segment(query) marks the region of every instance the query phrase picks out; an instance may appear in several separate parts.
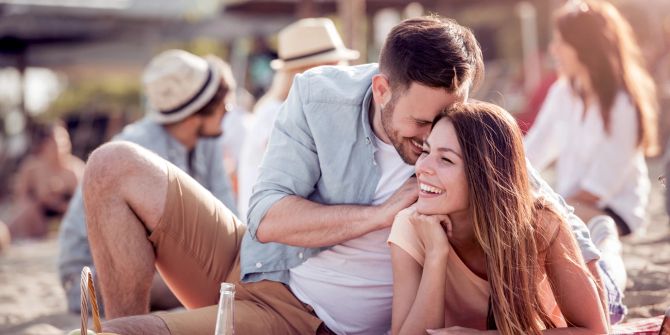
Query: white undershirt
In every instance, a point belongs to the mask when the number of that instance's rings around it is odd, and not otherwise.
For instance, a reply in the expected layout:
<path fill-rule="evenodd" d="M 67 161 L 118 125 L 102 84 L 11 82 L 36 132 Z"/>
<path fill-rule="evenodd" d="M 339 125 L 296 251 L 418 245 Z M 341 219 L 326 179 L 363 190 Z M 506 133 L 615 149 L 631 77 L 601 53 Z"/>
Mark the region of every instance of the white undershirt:
<path fill-rule="evenodd" d="M 390 330 L 391 322 L 392 290 L 392 273 L 390 251 L 386 242 L 390 232 L 389 228 L 372 232 L 328 249 L 309 259 L 305 263 L 290 270 L 290 288 L 300 300 L 312 306 L 319 317 L 333 331 L 338 334 L 384 334 Z M 383 142 L 375 136 L 375 160 L 381 170 L 381 177 L 376 189 L 372 205 L 378 205 L 387 200 L 414 172 L 414 167 L 404 163 L 393 146 Z"/>

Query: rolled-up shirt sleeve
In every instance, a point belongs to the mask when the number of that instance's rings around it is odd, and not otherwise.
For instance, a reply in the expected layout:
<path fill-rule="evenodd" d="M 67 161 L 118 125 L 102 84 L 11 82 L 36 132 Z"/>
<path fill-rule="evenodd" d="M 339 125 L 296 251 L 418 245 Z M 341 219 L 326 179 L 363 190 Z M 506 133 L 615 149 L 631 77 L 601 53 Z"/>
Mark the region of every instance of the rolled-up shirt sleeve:
<path fill-rule="evenodd" d="M 277 116 L 259 172 L 259 176 L 253 189 L 249 204 L 247 219 L 248 230 L 252 238 L 256 239 L 256 230 L 270 208 L 280 200 L 289 195 L 294 195 L 306 198 L 314 192 L 315 186 L 320 176 L 319 160 L 305 110 L 309 102 L 304 100 L 309 93 L 309 87 L 304 76 L 299 75 L 295 78 L 286 102 L 282 106 Z"/>

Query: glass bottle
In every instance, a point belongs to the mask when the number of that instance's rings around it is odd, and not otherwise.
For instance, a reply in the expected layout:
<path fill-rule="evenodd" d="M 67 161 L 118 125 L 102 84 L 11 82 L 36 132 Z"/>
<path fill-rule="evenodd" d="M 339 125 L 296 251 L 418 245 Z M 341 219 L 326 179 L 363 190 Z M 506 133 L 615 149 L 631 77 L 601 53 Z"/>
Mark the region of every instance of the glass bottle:
<path fill-rule="evenodd" d="M 221 283 L 220 296 L 218 307 L 215 335 L 234 335 L 234 311 L 235 289 L 235 285 L 231 283 L 227 283 Z"/>

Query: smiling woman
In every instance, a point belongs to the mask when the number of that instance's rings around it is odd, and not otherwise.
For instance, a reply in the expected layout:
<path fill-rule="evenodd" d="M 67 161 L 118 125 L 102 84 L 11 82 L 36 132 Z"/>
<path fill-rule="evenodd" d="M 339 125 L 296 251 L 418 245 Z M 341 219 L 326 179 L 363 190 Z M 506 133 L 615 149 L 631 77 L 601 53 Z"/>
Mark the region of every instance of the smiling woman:
<path fill-rule="evenodd" d="M 435 123 L 415 167 L 421 193 L 417 204 L 397 214 L 389 239 L 392 252 L 394 276 L 393 334 L 414 334 L 437 328 L 446 334 L 476 333 L 496 328 L 501 334 L 538 334 L 544 332 L 560 332 L 569 325 L 571 334 L 599 334 L 607 332 L 606 319 L 593 278 L 589 274 L 568 226 L 549 200 L 534 197 L 527 169 L 520 130 L 511 116 L 499 106 L 474 101 L 449 108 Z"/>

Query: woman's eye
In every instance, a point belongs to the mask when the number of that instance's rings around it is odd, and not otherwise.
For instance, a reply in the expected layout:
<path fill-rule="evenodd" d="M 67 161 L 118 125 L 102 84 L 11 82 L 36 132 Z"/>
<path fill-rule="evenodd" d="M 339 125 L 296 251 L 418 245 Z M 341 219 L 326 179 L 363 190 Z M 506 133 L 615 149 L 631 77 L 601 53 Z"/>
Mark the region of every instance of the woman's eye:
<path fill-rule="evenodd" d="M 443 156 L 442 161 L 452 164 L 454 164 L 452 163 L 454 162 L 449 159 L 445 157 L 444 158 Z"/>

